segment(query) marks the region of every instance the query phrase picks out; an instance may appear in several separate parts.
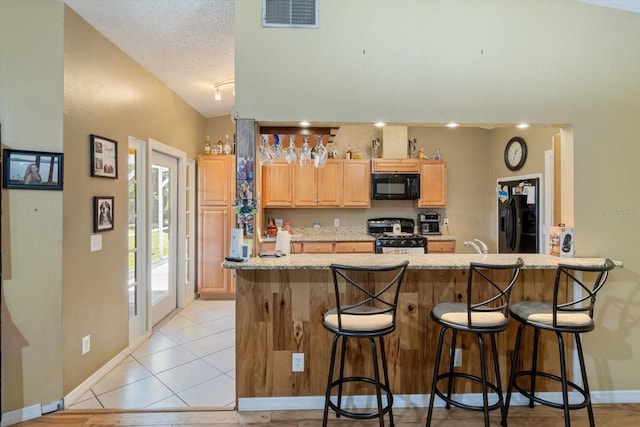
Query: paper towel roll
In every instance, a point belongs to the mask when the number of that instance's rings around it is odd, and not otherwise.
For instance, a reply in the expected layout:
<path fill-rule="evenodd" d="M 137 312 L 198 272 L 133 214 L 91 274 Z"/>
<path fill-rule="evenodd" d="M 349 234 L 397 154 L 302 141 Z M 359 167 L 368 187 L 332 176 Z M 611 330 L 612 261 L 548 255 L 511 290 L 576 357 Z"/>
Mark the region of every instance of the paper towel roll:
<path fill-rule="evenodd" d="M 278 250 L 287 255 L 290 253 L 290 249 L 291 235 L 288 231 L 279 230 L 277 233 L 275 250 L 278 251 Z"/>

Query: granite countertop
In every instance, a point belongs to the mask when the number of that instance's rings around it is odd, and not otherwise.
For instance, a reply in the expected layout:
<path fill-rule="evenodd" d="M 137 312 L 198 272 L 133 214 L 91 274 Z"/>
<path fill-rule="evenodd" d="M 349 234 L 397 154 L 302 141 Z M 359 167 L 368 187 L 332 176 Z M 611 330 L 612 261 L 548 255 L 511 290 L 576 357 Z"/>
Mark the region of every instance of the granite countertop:
<path fill-rule="evenodd" d="M 329 242 L 352 241 L 374 241 L 376 238 L 366 233 L 366 227 L 362 226 L 347 226 L 343 227 L 322 227 L 318 228 L 308 227 L 293 228 L 291 238 L 291 242 Z M 425 237 L 430 241 L 456 241 L 456 236 L 444 235 L 426 235 Z M 259 242 L 276 242 L 276 237 L 261 237 Z"/>
<path fill-rule="evenodd" d="M 506 264 L 515 262 L 518 255 L 524 260 L 524 269 L 555 269 L 560 264 L 584 266 L 598 266 L 604 263 L 604 258 L 562 258 L 554 256 L 541 254 L 421 254 L 414 255 L 400 254 L 341 254 L 323 254 L 319 256 L 315 254 L 292 254 L 280 257 L 266 258 L 253 257 L 245 262 L 223 262 L 222 268 L 244 270 L 329 269 L 332 263 L 362 266 L 367 267 L 398 264 L 409 259 L 409 269 L 443 270 L 454 269 L 467 269 L 472 261 L 493 264 Z M 616 268 L 622 268 L 624 264 L 615 260 Z"/>

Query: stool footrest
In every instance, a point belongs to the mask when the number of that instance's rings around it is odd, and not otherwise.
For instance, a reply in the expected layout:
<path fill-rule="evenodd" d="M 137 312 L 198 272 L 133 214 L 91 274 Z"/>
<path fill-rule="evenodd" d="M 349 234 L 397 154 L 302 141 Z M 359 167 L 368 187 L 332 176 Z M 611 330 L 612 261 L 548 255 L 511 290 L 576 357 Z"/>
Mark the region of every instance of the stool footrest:
<path fill-rule="evenodd" d="M 379 414 L 376 407 L 376 412 L 367 413 L 361 412 L 354 412 L 338 407 L 330 398 L 328 404 L 336 413 L 337 418 L 341 415 L 349 418 L 358 419 L 373 419 L 378 418 L 389 412 L 393 404 L 393 395 L 390 389 L 387 385 L 381 383 L 379 386 L 381 390 L 381 395 L 383 398 L 386 393 L 387 401 L 386 406 L 383 406 L 381 415 Z M 364 382 L 375 386 L 376 384 L 375 379 L 364 377 L 345 377 L 341 380 L 339 379 L 331 383 L 331 389 L 349 382 Z M 377 400 L 377 396 L 375 394 L 371 396 Z"/>
<path fill-rule="evenodd" d="M 468 410 L 479 411 L 484 411 L 484 407 L 481 405 L 469 405 L 456 400 L 452 398 L 447 397 L 446 393 L 442 392 L 436 385 L 435 394 L 448 404 Z M 468 373 L 458 372 L 453 372 L 451 373 L 444 373 L 437 376 L 436 384 L 442 380 L 447 379 L 452 382 L 454 378 L 461 378 L 477 382 L 481 384 L 483 380 L 479 377 Z M 495 394 L 498 398 L 497 402 L 488 405 L 488 410 L 493 410 L 501 408 L 502 397 L 501 393 L 497 386 L 487 381 L 486 383 L 489 395 L 491 393 Z"/>
<path fill-rule="evenodd" d="M 548 406 L 561 409 L 565 407 L 564 403 L 553 402 L 530 393 L 530 391 L 523 388 L 517 383 L 517 379 L 522 376 L 529 377 L 543 377 L 557 382 L 562 383 L 562 377 L 546 372 L 520 371 L 514 374 L 513 386 L 517 391 L 528 399 L 532 400 L 542 405 Z M 586 408 L 590 402 L 590 396 L 584 389 L 571 381 L 567 380 L 567 385 L 580 394 L 583 398 L 582 402 L 568 404 L 569 410 Z"/>

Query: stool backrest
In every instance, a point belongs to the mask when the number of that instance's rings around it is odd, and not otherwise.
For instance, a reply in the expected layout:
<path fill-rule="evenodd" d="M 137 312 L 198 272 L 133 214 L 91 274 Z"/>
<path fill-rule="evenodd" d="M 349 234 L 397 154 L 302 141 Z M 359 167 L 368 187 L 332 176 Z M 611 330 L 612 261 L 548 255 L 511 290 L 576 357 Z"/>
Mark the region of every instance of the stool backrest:
<path fill-rule="evenodd" d="M 472 326 L 472 321 L 473 313 L 478 313 L 501 312 L 506 318 L 508 315 L 509 301 L 511 291 L 515 283 L 520 270 L 525 263 L 519 256 L 514 264 L 490 264 L 474 262 L 470 264 L 468 277 L 467 290 L 467 316 L 468 326 Z"/>
<path fill-rule="evenodd" d="M 369 267 L 360 267 L 337 264 L 331 264 L 336 302 L 336 309 L 338 320 L 338 329 L 342 331 L 342 315 L 348 315 L 367 316 L 385 314 L 389 314 L 393 317 L 391 329 L 395 328 L 396 311 L 400 290 L 409 261 L 404 261 L 403 263 L 389 266 Z"/>
<path fill-rule="evenodd" d="M 559 264 L 556 271 L 554 287 L 553 314 L 553 326 L 557 328 L 558 324 L 557 320 L 559 313 L 584 313 L 593 319 L 593 312 L 596 299 L 596 295 L 603 287 L 608 277 L 608 274 L 615 266 L 614 262 L 607 258 L 602 266 L 589 267 L 564 264 Z M 567 284 L 571 283 L 579 285 L 582 291 L 582 296 L 576 298 L 572 298 L 567 302 L 559 302 L 559 295 L 562 287 Z M 592 278 L 593 282 L 586 280 Z"/>

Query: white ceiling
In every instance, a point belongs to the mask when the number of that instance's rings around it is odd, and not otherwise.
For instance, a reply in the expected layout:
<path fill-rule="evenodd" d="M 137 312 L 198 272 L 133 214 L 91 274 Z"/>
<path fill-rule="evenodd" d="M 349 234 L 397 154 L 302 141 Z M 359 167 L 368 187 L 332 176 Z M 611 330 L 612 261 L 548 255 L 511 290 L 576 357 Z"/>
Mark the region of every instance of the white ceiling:
<path fill-rule="evenodd" d="M 234 78 L 234 0 L 58 0 L 64 2 L 94 27 L 148 71 L 155 76 L 206 118 L 233 114 L 233 98 L 234 84 L 220 87 L 222 101 L 214 101 L 215 84 Z M 640 13 L 640 0 L 577 0 L 582 2 Z"/>

